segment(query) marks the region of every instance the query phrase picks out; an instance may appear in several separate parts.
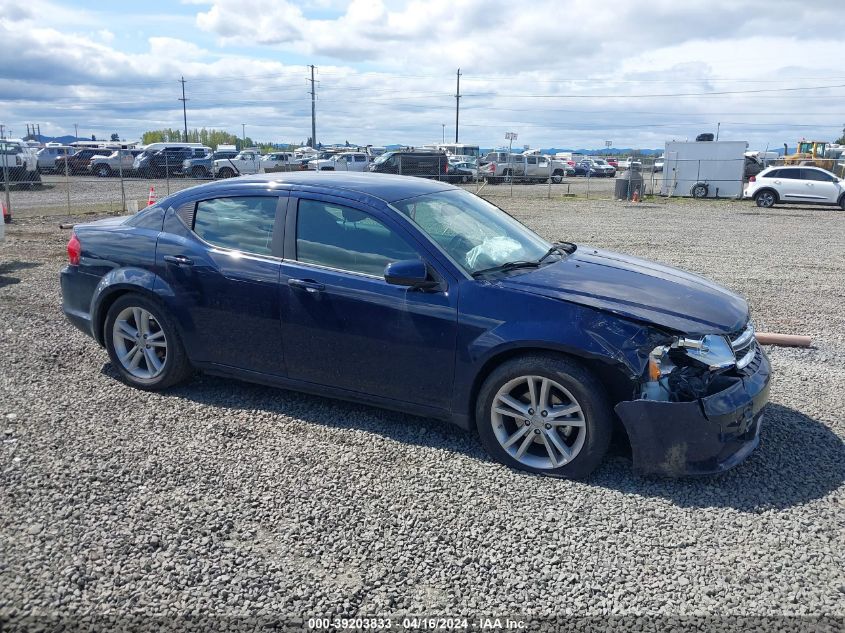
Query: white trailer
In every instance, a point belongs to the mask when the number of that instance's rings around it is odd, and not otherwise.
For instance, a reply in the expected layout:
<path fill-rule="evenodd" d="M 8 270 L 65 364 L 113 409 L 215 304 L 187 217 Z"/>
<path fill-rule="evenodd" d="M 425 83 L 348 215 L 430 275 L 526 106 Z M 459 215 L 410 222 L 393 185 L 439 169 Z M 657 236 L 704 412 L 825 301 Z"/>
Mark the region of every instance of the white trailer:
<path fill-rule="evenodd" d="M 695 142 L 667 142 L 665 146 L 665 161 L 660 195 L 703 198 L 741 198 L 743 193 L 745 166 L 745 153 L 749 144 L 744 141 L 697 141 Z"/>

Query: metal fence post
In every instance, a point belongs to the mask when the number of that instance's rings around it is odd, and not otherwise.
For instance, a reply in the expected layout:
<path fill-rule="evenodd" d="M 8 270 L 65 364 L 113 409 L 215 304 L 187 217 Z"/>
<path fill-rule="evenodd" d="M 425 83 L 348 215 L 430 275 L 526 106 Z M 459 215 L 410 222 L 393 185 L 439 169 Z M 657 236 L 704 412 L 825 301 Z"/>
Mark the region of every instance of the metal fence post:
<path fill-rule="evenodd" d="M 398 154 L 398 175 L 402 175 L 402 153 Z"/>
<path fill-rule="evenodd" d="M 169 162 L 169 157 L 167 152 L 165 149 L 165 171 L 166 181 L 167 195 L 170 196 L 170 185 Z"/>
<path fill-rule="evenodd" d="M 124 178 L 122 163 L 123 159 L 123 152 L 129 150 L 124 150 L 120 149 L 122 150 L 118 150 L 118 157 L 120 184 L 121 190 L 122 208 L 122 212 L 126 212 L 126 200 Z"/>
<path fill-rule="evenodd" d="M 549 167 L 548 172 L 548 193 L 547 198 L 551 200 L 552 180 L 552 160 L 548 159 L 548 163 Z"/>
<path fill-rule="evenodd" d="M 510 196 L 513 197 L 513 186 L 514 182 L 513 163 L 513 156 L 511 152 L 509 152 L 509 168 L 510 190 Z"/>
<path fill-rule="evenodd" d="M 586 179 L 587 180 L 586 185 L 586 198 L 589 199 L 590 189 L 591 170 L 588 166 L 587 170 Z"/>
<path fill-rule="evenodd" d="M 12 210 L 10 196 L 10 184 L 8 170 L 8 153 L 5 147 L 3 153 L 3 175 L 7 213 L 12 217 Z M 5 221 L 5 218 L 0 217 L 0 221 Z"/>
<path fill-rule="evenodd" d="M 68 215 L 72 214 L 71 213 L 71 195 L 70 191 L 69 170 L 69 161 L 70 155 L 66 154 L 65 157 L 65 179 L 66 187 L 67 203 Z"/>

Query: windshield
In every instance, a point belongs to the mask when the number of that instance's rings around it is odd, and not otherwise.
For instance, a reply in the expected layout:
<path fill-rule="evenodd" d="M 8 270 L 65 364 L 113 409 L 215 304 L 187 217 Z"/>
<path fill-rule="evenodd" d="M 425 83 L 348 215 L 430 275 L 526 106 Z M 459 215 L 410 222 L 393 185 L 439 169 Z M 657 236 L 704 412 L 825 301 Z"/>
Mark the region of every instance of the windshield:
<path fill-rule="evenodd" d="M 0 142 L 0 155 L 16 155 L 22 151 L 19 145 L 12 143 L 6 143 Z"/>
<path fill-rule="evenodd" d="M 394 207 L 409 218 L 469 274 L 515 261 L 538 261 L 548 250 L 551 245 L 496 206 L 464 190 L 450 190 L 403 200 L 393 203 Z"/>
<path fill-rule="evenodd" d="M 385 153 L 380 155 L 374 160 L 374 164 L 378 165 L 383 163 L 387 161 L 393 155 L 390 153 Z"/>

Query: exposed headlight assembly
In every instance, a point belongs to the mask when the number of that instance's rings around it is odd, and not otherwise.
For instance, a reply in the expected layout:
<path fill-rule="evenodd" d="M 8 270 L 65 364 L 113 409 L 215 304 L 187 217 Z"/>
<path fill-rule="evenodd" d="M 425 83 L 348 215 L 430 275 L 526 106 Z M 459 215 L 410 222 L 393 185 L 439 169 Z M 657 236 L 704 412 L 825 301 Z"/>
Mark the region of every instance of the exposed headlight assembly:
<path fill-rule="evenodd" d="M 710 335 L 699 338 L 676 337 L 668 344 L 656 347 L 649 356 L 647 372 L 643 386 L 642 397 L 651 400 L 665 401 L 677 398 L 679 384 L 686 385 L 697 384 L 693 391 L 704 390 L 714 373 L 733 367 L 737 364 L 734 352 L 727 338 L 720 335 Z"/>
<path fill-rule="evenodd" d="M 727 338 L 719 335 L 709 335 L 700 339 L 678 338 L 671 347 L 683 348 L 687 356 L 704 364 L 712 371 L 716 371 L 733 367 L 736 363 L 734 352 Z"/>

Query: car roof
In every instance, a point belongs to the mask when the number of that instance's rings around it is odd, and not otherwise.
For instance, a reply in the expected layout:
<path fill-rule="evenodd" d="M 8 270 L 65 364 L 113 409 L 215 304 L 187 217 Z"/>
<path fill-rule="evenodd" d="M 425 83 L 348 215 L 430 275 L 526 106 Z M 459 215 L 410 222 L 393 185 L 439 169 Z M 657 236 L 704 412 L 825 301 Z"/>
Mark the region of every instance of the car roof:
<path fill-rule="evenodd" d="M 301 172 L 278 172 L 249 175 L 207 183 L 199 186 L 210 192 L 219 189 L 229 189 L 239 183 L 247 184 L 256 183 L 271 183 L 279 185 L 308 186 L 347 191 L 373 196 L 387 202 L 392 202 L 416 196 L 448 190 L 455 190 L 459 188 L 444 182 L 416 177 L 364 172 L 322 172 L 305 171 Z"/>

